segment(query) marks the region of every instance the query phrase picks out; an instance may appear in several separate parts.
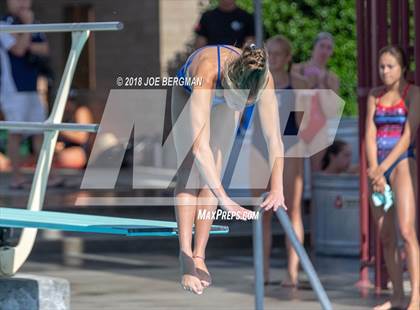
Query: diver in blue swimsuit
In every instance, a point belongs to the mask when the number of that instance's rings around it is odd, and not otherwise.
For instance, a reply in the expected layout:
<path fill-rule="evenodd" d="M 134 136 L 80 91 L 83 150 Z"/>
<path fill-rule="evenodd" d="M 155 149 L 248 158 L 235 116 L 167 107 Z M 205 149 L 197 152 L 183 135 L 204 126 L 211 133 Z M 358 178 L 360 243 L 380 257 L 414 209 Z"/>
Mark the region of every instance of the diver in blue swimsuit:
<path fill-rule="evenodd" d="M 175 208 L 179 233 L 179 255 L 181 266 L 181 283 L 183 288 L 196 294 L 202 294 L 204 289 L 211 285 L 212 279 L 205 263 L 205 253 L 212 220 L 199 218 L 199 214 L 215 211 L 218 205 L 224 210 L 239 219 L 248 219 L 251 212 L 240 206 L 228 196 L 222 185 L 221 181 L 231 147 L 236 134 L 239 120 L 245 107 L 254 104 L 260 113 L 263 125 L 264 136 L 270 153 L 272 172 L 269 194 L 260 206 L 266 210 L 284 207 L 283 186 L 283 147 L 278 126 L 278 112 L 272 77 L 268 70 L 266 51 L 253 45 L 246 46 L 243 50 L 227 45 L 205 46 L 192 54 L 178 73 L 179 78 L 197 78 L 203 81 L 201 85 L 173 86 L 171 107 L 172 117 L 172 129 L 178 164 L 177 183 L 175 191 L 176 199 Z M 193 225 L 195 233 L 193 237 Z"/>

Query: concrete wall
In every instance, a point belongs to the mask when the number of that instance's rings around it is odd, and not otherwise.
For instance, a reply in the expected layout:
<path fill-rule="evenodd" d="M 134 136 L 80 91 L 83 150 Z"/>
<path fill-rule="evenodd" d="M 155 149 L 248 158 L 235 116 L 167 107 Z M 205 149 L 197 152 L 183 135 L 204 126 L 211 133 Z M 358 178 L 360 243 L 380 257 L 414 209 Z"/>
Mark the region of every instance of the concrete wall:
<path fill-rule="evenodd" d="M 184 50 L 186 42 L 193 40 L 194 35 L 193 31 L 194 27 L 198 22 L 202 8 L 207 1 L 193 0 L 160 0 L 160 47 L 161 75 L 167 75 L 167 62 L 178 52 Z"/>
<path fill-rule="evenodd" d="M 153 0 L 126 0 L 122 1 L 102 0 L 81 1 L 61 0 L 48 1 L 34 0 L 33 7 L 36 18 L 44 23 L 55 22 L 61 22 L 65 21 L 64 10 L 65 6 L 77 4 L 89 4 L 93 6 L 97 21 L 123 21 L 125 28 L 121 31 L 95 33 L 92 38 L 95 42 L 96 76 L 96 89 L 107 91 L 111 88 L 115 88 L 115 80 L 117 76 L 155 76 L 160 74 L 159 43 L 159 1 Z M 51 53 L 52 67 L 59 78 L 64 67 L 66 51 L 65 50 L 65 34 L 49 34 L 48 38 L 51 45 Z"/>

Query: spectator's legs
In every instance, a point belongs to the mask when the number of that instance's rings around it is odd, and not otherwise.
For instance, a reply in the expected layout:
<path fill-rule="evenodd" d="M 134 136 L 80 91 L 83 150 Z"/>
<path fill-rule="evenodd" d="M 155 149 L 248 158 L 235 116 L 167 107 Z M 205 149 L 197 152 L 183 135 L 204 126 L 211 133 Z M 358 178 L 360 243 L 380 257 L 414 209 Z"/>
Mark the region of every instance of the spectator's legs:
<path fill-rule="evenodd" d="M 81 169 L 85 166 L 87 161 L 87 157 L 85 152 L 83 148 L 81 147 L 73 146 L 75 147 L 69 147 L 64 149 L 56 154 L 56 163 L 59 167 L 64 168 L 77 169 Z"/>
<path fill-rule="evenodd" d="M 383 247 L 383 254 L 386 266 L 393 288 L 393 293 L 390 297 L 391 300 L 375 307 L 374 310 L 385 310 L 390 309 L 393 307 L 398 308 L 403 308 L 404 301 L 403 280 L 402 276 L 403 272 L 402 268 L 401 259 L 397 244 L 397 238 L 395 226 L 395 207 L 393 207 L 386 213 L 382 208 L 374 207 L 371 202 L 371 209 L 374 220 L 380 236 Z M 372 193 L 372 189 L 370 189 L 370 193 Z"/>
<path fill-rule="evenodd" d="M 34 135 L 32 139 L 33 143 L 34 151 L 34 157 L 38 157 L 42 147 L 43 139 L 43 135 L 41 134 L 36 134 L 38 135 Z"/>
<path fill-rule="evenodd" d="M 284 186 L 285 202 L 288 209 L 288 214 L 298 239 L 302 244 L 304 239 L 304 231 L 301 210 L 301 204 L 303 189 L 303 158 L 286 158 L 284 168 Z M 286 237 L 286 244 L 288 256 L 288 274 L 287 279 L 281 285 L 288 286 L 296 286 L 298 282 L 299 259 L 295 251 Z"/>
<path fill-rule="evenodd" d="M 273 212 L 274 211 L 270 210 L 263 213 L 263 236 L 264 258 L 264 282 L 269 284 L 270 280 L 270 261 L 272 245 L 272 222 Z"/>
<path fill-rule="evenodd" d="M 10 184 L 10 188 L 20 188 L 25 183 L 25 179 L 20 172 L 21 157 L 19 152 L 20 144 L 22 138 L 21 134 L 10 133 L 8 140 L 8 155 L 11 160 L 12 176 Z"/>
<path fill-rule="evenodd" d="M 11 168 L 11 164 L 10 159 L 6 156 L 4 154 L 0 153 L 0 172 L 7 171 Z"/>
<path fill-rule="evenodd" d="M 416 233 L 416 192 L 417 184 L 416 161 L 413 159 L 408 159 L 399 162 L 391 174 L 391 186 L 394 192 L 395 198 L 395 207 L 398 218 L 400 233 L 404 244 L 406 256 L 406 262 L 410 278 L 411 294 L 409 305 L 406 310 L 420 309 L 420 296 L 419 292 L 420 286 L 420 269 L 419 246 L 418 239 Z"/>

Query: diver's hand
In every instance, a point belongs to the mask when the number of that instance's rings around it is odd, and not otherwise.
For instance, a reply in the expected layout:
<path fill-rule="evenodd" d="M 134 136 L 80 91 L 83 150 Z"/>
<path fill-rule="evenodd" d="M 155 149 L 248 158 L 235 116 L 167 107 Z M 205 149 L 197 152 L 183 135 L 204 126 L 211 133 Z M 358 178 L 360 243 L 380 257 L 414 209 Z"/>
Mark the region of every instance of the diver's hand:
<path fill-rule="evenodd" d="M 276 212 L 279 207 L 283 207 L 286 211 L 288 209 L 287 208 L 285 204 L 284 197 L 283 193 L 279 191 L 270 191 L 260 206 L 262 208 L 266 211 L 272 209 Z"/>
<path fill-rule="evenodd" d="M 219 201 L 220 207 L 224 210 L 230 212 L 234 218 L 241 220 L 246 220 L 251 219 L 253 215 L 253 211 L 247 209 L 242 207 L 234 201 L 228 197 L 227 197 L 219 199 Z"/>

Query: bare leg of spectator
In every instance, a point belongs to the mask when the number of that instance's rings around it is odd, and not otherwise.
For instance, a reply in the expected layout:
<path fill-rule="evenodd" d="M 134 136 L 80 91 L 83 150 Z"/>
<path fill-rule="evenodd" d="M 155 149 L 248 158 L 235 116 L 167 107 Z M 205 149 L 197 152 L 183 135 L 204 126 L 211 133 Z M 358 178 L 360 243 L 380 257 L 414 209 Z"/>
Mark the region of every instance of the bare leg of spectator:
<path fill-rule="evenodd" d="M 58 166 L 58 167 L 74 169 L 82 169 L 85 165 L 87 160 L 85 151 L 84 151 L 82 147 L 70 147 L 64 149 L 56 154 L 56 162 Z"/>
<path fill-rule="evenodd" d="M 10 133 L 8 140 L 8 154 L 11 161 L 12 174 L 11 175 L 10 188 L 17 189 L 22 187 L 26 181 L 26 180 L 23 176 L 20 171 L 21 157 L 19 152 L 20 144 L 22 136 L 21 134 L 16 134 Z"/>
<path fill-rule="evenodd" d="M 269 283 L 270 281 L 270 261 L 272 245 L 272 218 L 273 214 L 272 209 L 268 211 L 263 213 L 263 235 L 264 257 L 264 283 Z"/>
<path fill-rule="evenodd" d="M 286 204 L 289 208 L 288 213 L 293 227 L 300 242 L 303 243 L 304 237 L 304 228 L 303 228 L 301 203 L 303 190 L 303 158 L 286 158 L 284 172 L 285 180 L 291 180 L 284 183 L 285 196 Z M 295 287 L 298 283 L 299 259 L 287 237 L 286 240 L 286 244 L 288 255 L 288 274 L 286 279 L 282 283 L 282 285 L 288 287 L 288 286 Z"/>

